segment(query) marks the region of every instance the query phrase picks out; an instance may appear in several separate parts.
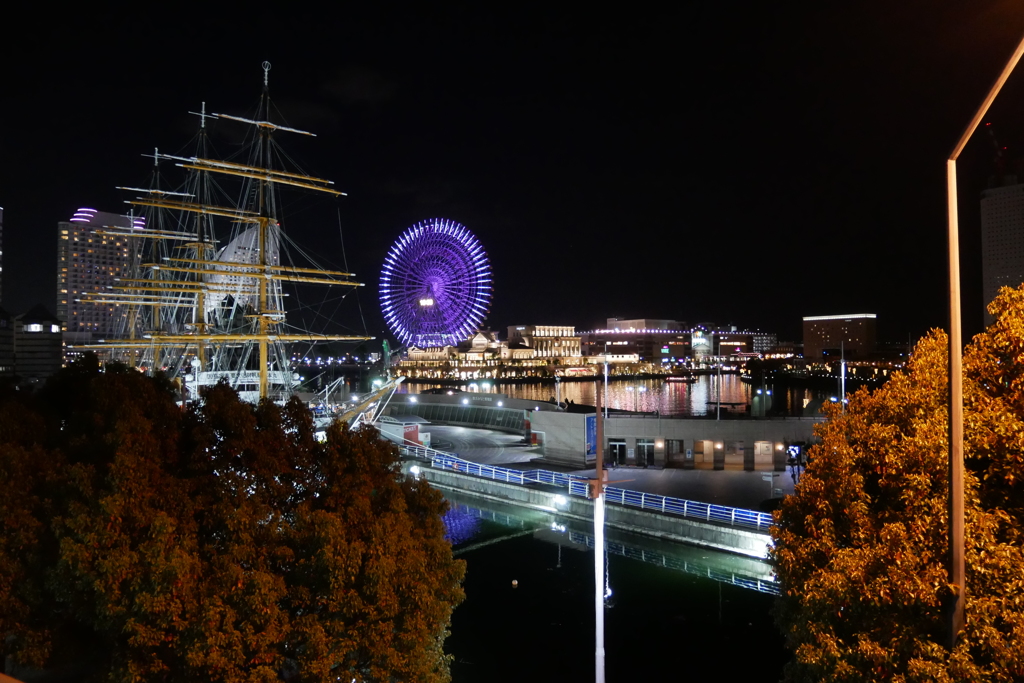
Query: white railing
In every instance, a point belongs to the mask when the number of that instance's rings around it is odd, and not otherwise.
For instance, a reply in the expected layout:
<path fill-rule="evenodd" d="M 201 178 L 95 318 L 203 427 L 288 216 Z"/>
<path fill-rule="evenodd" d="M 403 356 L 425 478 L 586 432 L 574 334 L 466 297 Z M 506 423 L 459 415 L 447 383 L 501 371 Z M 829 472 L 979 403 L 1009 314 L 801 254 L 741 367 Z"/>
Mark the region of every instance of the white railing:
<path fill-rule="evenodd" d="M 605 486 L 606 502 L 692 519 L 714 522 L 731 526 L 767 532 L 772 523 L 772 514 L 746 509 L 717 505 L 620 488 Z M 403 454 L 430 460 L 433 467 L 518 485 L 537 484 L 546 484 L 568 489 L 570 495 L 589 498 L 589 483 L 586 477 L 538 469 L 519 470 L 470 462 L 451 454 L 421 446 L 400 446 Z"/>
<path fill-rule="evenodd" d="M 732 526 L 767 531 L 773 522 L 770 514 L 746 509 L 723 506 L 612 487 L 605 487 L 605 495 L 607 502 L 664 513 L 670 513 L 691 519 L 717 522 Z M 572 481 L 569 485 L 569 495 L 589 497 L 588 486 L 583 482 Z"/>

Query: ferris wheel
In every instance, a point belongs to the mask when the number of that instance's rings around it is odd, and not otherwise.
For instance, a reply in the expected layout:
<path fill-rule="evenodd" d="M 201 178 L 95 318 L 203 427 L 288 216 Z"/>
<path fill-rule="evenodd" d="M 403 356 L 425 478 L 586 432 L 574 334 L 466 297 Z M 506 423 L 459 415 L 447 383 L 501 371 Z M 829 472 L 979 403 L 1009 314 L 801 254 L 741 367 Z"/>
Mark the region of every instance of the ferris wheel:
<path fill-rule="evenodd" d="M 488 311 L 492 289 L 491 269 L 486 253 L 477 238 L 463 225 L 449 219 L 435 218 L 417 223 L 406 230 L 393 245 L 385 259 L 380 278 L 380 298 L 383 314 L 390 329 L 402 343 L 422 348 L 455 345 L 475 333 Z"/>

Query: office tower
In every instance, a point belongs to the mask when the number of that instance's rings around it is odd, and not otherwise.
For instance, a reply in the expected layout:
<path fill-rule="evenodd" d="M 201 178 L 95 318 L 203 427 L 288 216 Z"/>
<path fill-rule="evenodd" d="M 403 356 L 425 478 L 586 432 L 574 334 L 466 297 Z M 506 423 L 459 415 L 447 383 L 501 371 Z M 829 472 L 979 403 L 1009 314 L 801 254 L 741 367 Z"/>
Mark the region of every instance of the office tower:
<path fill-rule="evenodd" d="M 65 342 L 80 343 L 116 336 L 126 318 L 126 306 L 108 303 L 91 303 L 80 300 L 89 295 L 110 293 L 118 278 L 126 276 L 134 255 L 128 239 L 122 234 L 112 234 L 105 228 L 140 229 L 144 227 L 143 219 L 82 208 L 77 211 L 70 220 L 58 223 L 58 283 L 57 316 L 64 331 Z"/>
<path fill-rule="evenodd" d="M 3 207 L 0 207 L 0 302 L 2 302 L 2 277 L 3 267 L 2 269 L 3 261 L 2 239 L 3 235 Z"/>
<path fill-rule="evenodd" d="M 1006 286 L 1015 288 L 1024 282 L 1024 184 L 1015 183 L 988 189 L 982 192 L 981 211 L 983 290 L 986 326 L 994 321 L 987 311 L 987 306 L 995 297 L 1001 287 Z"/>
<path fill-rule="evenodd" d="M 861 314 L 809 316 L 803 318 L 804 347 L 804 357 L 808 359 L 839 358 L 841 353 L 847 358 L 864 358 L 875 351 L 876 343 L 876 314 Z"/>
<path fill-rule="evenodd" d="M 14 372 L 23 382 L 40 382 L 54 374 L 62 367 L 62 338 L 60 321 L 40 303 L 24 314 L 14 317 L 13 342 Z"/>

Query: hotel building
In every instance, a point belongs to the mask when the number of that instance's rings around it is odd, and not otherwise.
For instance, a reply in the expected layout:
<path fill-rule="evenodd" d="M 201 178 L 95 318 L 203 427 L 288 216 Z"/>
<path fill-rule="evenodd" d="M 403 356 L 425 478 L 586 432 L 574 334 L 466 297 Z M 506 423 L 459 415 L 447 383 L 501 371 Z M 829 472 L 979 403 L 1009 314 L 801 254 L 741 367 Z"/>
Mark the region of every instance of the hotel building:
<path fill-rule="evenodd" d="M 109 292 L 119 278 L 127 276 L 131 263 L 136 257 L 127 237 L 110 233 L 105 228 L 140 229 L 144 227 L 143 219 L 82 208 L 77 211 L 70 220 L 58 223 L 57 315 L 64 333 L 65 342 L 84 343 L 116 335 L 126 317 L 126 307 L 121 305 L 90 303 L 81 301 L 86 295 Z"/>

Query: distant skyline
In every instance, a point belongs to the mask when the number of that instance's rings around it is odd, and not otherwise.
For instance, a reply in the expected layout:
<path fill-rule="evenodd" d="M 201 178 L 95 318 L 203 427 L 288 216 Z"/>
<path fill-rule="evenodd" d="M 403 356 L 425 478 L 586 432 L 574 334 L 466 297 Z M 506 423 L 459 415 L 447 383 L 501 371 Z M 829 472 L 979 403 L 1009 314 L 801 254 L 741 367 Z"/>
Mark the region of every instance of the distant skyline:
<path fill-rule="evenodd" d="M 379 336 L 385 330 L 375 291 L 384 254 L 402 231 L 420 220 L 442 216 L 466 225 L 484 244 L 492 263 L 496 287 L 487 326 L 498 331 L 511 324 L 569 324 L 591 330 L 610 317 L 729 322 L 798 340 L 803 315 L 877 312 L 880 340 L 904 340 L 946 323 L 944 159 L 1024 30 L 1024 8 L 1008 0 L 966 3 L 909 1 L 812 9 L 739 3 L 642 14 L 484 8 L 463 12 L 434 8 L 170 14 L 156 6 L 104 16 L 89 8 L 24 24 L 34 28 L 0 46 L 6 70 L 0 141 L 0 206 L 4 207 L 3 307 L 17 314 L 37 303 L 56 306 L 56 225 L 82 206 L 119 213 L 127 196 L 114 187 L 148 183 L 151 151 L 187 152 L 202 101 L 209 111 L 246 115 L 260 94 L 263 59 L 271 61 L 270 93 L 286 123 L 318 133 L 315 139 L 281 135 L 279 141 L 307 172 L 334 180 L 348 198 L 291 197 L 283 210 L 283 225 L 301 247 L 332 267 L 347 264 L 367 286 L 341 303 L 294 299 L 304 313 L 335 317 L 333 324 Z M 981 329 L 980 196 L 995 168 L 993 139 L 977 133 L 959 162 L 966 331 Z M 1024 157 L 1024 73 L 1015 73 L 990 113 L 996 137 L 1011 159 Z M 214 121 L 210 137 L 223 156 L 235 150 L 237 129 Z"/>

